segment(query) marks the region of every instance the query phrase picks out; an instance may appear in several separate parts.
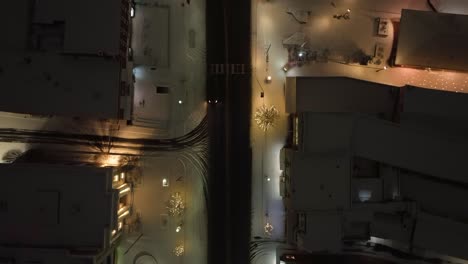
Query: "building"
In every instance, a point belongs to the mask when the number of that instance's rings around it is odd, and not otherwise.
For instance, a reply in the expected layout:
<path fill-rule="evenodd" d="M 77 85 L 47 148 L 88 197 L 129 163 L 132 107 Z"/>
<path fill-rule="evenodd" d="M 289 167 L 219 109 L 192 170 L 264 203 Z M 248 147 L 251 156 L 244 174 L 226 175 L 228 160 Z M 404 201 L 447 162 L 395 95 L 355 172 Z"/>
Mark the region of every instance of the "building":
<path fill-rule="evenodd" d="M 468 16 L 464 15 L 430 12 L 426 11 L 408 10 L 404 9 L 402 12 L 399 30 L 395 64 L 400 66 L 421 68 L 442 69 L 464 71 L 468 71 L 468 63 L 466 59 L 468 56 L 468 52 L 466 48 L 468 44 Z"/>
<path fill-rule="evenodd" d="M 466 164 L 468 141 L 466 135 L 468 131 L 468 112 L 463 110 L 468 102 L 468 94 L 435 91 L 413 87 L 393 88 L 347 78 L 312 78 L 295 77 L 287 79 L 286 100 L 296 101 L 296 107 L 305 111 L 291 112 L 291 133 L 288 144 L 281 152 L 280 162 L 283 173 L 280 183 L 280 193 L 287 209 L 287 241 L 299 250 L 294 253 L 285 253 L 277 258 L 287 263 L 308 263 L 285 258 L 286 255 L 299 259 L 314 260 L 307 254 L 319 252 L 340 255 L 350 251 L 364 253 L 375 252 L 377 247 L 387 253 L 386 260 L 398 261 L 437 259 L 461 262 L 468 259 L 466 237 L 468 230 L 468 208 L 461 202 L 468 199 L 468 185 Z M 349 96 L 351 102 L 347 102 L 340 108 L 341 102 L 346 100 L 337 95 L 335 100 L 326 94 L 316 107 L 312 103 L 319 94 L 334 93 L 345 87 L 354 90 L 356 94 Z M 359 100 L 361 92 L 372 88 L 381 89 L 390 97 L 384 96 Z M 376 102 L 398 106 L 378 108 Z"/>
<path fill-rule="evenodd" d="M 130 214 L 130 205 L 128 195 L 130 188 L 125 181 L 125 173 L 117 173 L 113 168 L 101 168 L 82 166 L 54 165 L 15 163 L 0 166 L 0 179 L 5 187 L 0 194 L 0 257 L 1 263 L 47 263 L 56 264 L 73 263 L 88 263 L 92 264 L 113 263 L 116 243 L 123 229 L 126 217 Z"/>
<path fill-rule="evenodd" d="M 130 4 L 128 0 L 114 1 L 108 0 L 98 1 L 88 0 L 77 2 L 54 0 L 37 1 L 19 0 L 4 2 L 2 8 L 5 12 L 0 18 L 1 28 L 5 37 L 0 44 L 0 81 L 2 85 L 0 100 L 0 110 L 4 111 L 42 115 L 55 115 L 111 119 L 131 119 L 133 85 L 132 76 L 132 67 L 129 57 Z"/>

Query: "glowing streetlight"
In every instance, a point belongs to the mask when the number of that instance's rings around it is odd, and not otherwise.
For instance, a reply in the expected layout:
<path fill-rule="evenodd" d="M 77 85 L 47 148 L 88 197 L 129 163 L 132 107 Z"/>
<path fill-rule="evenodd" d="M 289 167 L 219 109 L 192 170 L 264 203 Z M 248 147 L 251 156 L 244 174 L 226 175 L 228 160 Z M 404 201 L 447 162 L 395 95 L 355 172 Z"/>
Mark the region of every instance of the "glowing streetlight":
<path fill-rule="evenodd" d="M 181 100 L 179 100 L 178 103 L 181 104 L 184 102 Z"/>
<path fill-rule="evenodd" d="M 162 186 L 164 187 L 168 187 L 169 185 L 169 183 L 167 179 L 165 177 L 162 181 Z"/>

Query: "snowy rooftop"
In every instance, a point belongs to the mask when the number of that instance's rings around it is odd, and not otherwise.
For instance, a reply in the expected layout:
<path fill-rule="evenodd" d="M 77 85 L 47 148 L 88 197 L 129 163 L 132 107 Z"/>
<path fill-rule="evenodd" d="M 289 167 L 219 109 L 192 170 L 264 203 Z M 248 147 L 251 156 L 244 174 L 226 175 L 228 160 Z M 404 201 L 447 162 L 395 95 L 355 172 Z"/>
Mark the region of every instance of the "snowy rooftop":
<path fill-rule="evenodd" d="M 468 56 L 468 51 L 466 48 L 468 45 L 468 16 L 412 10 L 403 9 L 402 12 L 396 59 L 395 63 L 398 65 L 403 65 L 428 68 L 447 69 L 464 71 L 468 71 L 468 62 L 466 59 Z"/>

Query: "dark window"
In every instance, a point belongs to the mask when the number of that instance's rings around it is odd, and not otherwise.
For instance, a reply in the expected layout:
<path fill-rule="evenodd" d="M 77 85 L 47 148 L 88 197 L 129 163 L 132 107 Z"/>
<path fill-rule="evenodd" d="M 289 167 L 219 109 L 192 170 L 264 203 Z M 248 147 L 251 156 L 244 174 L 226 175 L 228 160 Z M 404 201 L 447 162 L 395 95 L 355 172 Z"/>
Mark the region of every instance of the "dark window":
<path fill-rule="evenodd" d="M 169 92 L 169 87 L 157 86 L 156 92 L 162 94 L 168 94 Z"/>

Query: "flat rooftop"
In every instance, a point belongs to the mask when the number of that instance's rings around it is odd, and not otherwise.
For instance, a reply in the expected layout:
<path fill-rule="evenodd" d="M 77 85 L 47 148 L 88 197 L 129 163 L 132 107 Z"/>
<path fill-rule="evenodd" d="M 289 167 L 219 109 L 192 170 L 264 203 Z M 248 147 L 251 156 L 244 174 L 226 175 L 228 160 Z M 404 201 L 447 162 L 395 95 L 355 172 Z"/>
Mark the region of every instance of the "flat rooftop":
<path fill-rule="evenodd" d="M 0 200 L 6 203 L 7 209 L 0 219 L 0 243 L 14 245 L 16 244 L 42 246 L 46 247 L 60 245 L 64 247 L 92 247 L 101 248 L 110 238 L 110 231 L 117 208 L 116 202 L 118 195 L 112 188 L 112 169 L 76 166 L 29 164 L 1 164 L 0 169 L 0 179 L 6 187 L 0 194 Z"/>
<path fill-rule="evenodd" d="M 395 64 L 405 66 L 464 71 L 468 71 L 468 48 L 468 15 L 460 15 L 430 12 L 428 11 L 406 10 L 405 8 L 402 12 Z"/>
<path fill-rule="evenodd" d="M 125 17 L 129 1 L 98 0 L 87 0 L 76 2 L 57 0 L 32 1 L 28 0 L 16 0 L 3 3 L 0 13 L 0 27 L 5 37 L 5 41 L 0 42 L 0 81 L 2 88 L 0 95 L 0 111 L 46 115 L 78 116 L 88 118 L 100 118 L 119 119 L 122 115 L 120 89 L 122 78 L 128 74 L 122 75 L 121 56 L 127 52 L 122 53 L 122 41 L 127 42 L 125 32 L 128 27 Z"/>
<path fill-rule="evenodd" d="M 0 82 L 3 88 L 0 93 L 0 111 L 34 114 L 55 115 L 103 118 L 119 118 L 119 104 L 120 96 L 119 92 L 121 68 L 119 62 L 95 57 L 81 57 L 76 59 L 70 56 L 63 56 L 55 54 L 47 54 L 35 53 L 27 56 L 30 60 L 29 64 L 25 62 L 24 53 L 0 53 L 3 71 L 0 75 Z"/>
<path fill-rule="evenodd" d="M 289 113 L 312 111 L 310 112 L 361 112 L 370 113 L 391 112 L 395 103 L 395 93 L 391 91 L 396 91 L 397 87 L 350 78 L 337 76 L 338 77 L 286 77 L 286 112 Z"/>

